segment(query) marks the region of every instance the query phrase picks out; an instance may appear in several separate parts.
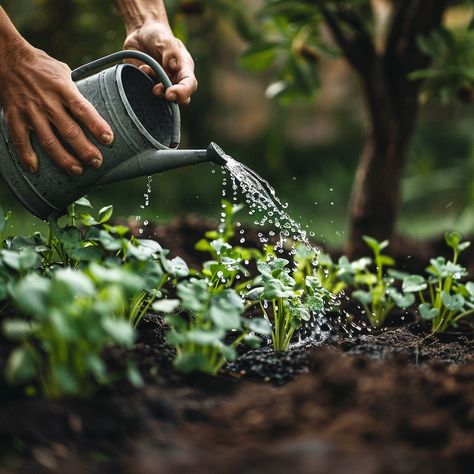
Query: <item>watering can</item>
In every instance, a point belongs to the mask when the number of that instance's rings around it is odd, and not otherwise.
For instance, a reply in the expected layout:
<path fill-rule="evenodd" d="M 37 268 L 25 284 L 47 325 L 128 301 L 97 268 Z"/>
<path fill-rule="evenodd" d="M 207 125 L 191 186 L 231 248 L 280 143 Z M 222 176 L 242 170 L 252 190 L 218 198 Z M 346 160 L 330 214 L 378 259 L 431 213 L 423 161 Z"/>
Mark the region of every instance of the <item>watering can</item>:
<path fill-rule="evenodd" d="M 70 176 L 60 169 L 40 146 L 37 136 L 32 132 L 30 139 L 39 161 L 38 171 L 33 173 L 23 167 L 12 142 L 3 110 L 0 117 L 0 173 L 13 192 L 25 207 L 39 218 L 45 219 L 52 213 L 61 212 L 79 198 L 102 185 L 153 174 L 188 165 L 203 162 L 226 163 L 225 153 L 213 142 L 204 150 L 177 150 L 180 140 L 180 114 L 178 105 L 152 94 L 154 82 L 150 77 L 134 65 L 124 63 L 112 65 L 123 59 L 137 59 L 150 66 L 165 88 L 171 86 L 170 80 L 159 64 L 152 57 L 137 51 L 120 51 L 79 67 L 72 72 L 72 77 L 80 91 L 91 103 L 112 128 L 114 133 L 114 143 L 105 146 L 94 138 L 87 129 L 83 129 L 89 140 L 99 148 L 103 157 L 103 163 L 100 169 L 84 168 L 83 175 L 76 177 Z M 71 148 L 61 140 L 67 150 Z"/>

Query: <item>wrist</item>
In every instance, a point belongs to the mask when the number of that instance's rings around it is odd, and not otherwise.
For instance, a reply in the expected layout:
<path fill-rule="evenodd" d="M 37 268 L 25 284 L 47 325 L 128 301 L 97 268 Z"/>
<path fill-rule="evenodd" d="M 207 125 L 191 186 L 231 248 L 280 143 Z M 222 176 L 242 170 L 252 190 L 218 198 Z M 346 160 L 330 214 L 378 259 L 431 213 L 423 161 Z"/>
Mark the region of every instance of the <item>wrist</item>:
<path fill-rule="evenodd" d="M 15 63 L 22 59 L 32 47 L 21 35 L 15 27 L 1 6 L 0 8 L 0 64 L 4 63 L 7 58 L 15 58 Z"/>
<path fill-rule="evenodd" d="M 153 23 L 158 22 L 170 29 L 165 9 L 162 0 L 114 0 L 119 14 L 122 16 L 127 34 L 128 35 L 139 29 L 148 23 Z"/>

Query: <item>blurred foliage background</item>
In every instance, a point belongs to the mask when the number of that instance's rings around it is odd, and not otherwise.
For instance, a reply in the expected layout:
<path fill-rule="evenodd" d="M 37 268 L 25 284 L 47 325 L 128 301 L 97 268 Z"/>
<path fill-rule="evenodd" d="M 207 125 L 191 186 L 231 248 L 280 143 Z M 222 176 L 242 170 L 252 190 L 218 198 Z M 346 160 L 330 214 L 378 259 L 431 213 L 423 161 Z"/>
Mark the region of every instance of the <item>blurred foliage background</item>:
<path fill-rule="evenodd" d="M 289 205 L 289 212 L 308 226 L 322 240 L 334 245 L 341 244 L 345 236 L 351 185 L 364 138 L 364 119 L 358 82 L 343 59 L 332 59 L 330 47 L 318 60 L 320 86 L 315 94 L 310 86 L 304 99 L 274 100 L 267 96 L 280 92 L 268 87 L 275 73 L 271 68 L 258 73 L 250 72 L 255 56 L 241 56 L 248 47 L 244 37 L 252 35 L 246 20 L 257 14 L 259 1 L 208 0 L 199 2 L 167 1 L 168 12 L 176 34 L 182 38 L 195 59 L 199 88 L 190 105 L 182 111 L 182 148 L 202 148 L 214 140 L 237 159 L 249 165 L 265 177 Z M 446 104 L 429 99 L 423 109 L 410 150 L 403 186 L 403 203 L 399 227 L 405 233 L 419 237 L 429 237 L 448 229 L 455 229 L 467 234 L 474 232 L 474 118 L 472 107 L 460 98 Z M 124 27 L 110 0 L 7 0 L 1 3 L 22 34 L 34 45 L 74 67 L 122 48 Z M 113 203 L 117 215 L 132 216 L 163 222 L 178 214 L 196 213 L 213 217 L 218 217 L 221 194 L 220 172 L 212 173 L 209 165 L 173 171 L 154 177 L 149 206 L 143 209 L 146 178 L 104 188 L 89 196 L 96 205 Z M 3 184 L 0 191 L 0 202 L 3 208 L 13 209 L 12 228 L 13 232 L 27 232 L 42 225 L 23 210 Z M 472 7 L 467 5 L 450 12 L 447 21 L 464 24 L 472 20 Z"/>

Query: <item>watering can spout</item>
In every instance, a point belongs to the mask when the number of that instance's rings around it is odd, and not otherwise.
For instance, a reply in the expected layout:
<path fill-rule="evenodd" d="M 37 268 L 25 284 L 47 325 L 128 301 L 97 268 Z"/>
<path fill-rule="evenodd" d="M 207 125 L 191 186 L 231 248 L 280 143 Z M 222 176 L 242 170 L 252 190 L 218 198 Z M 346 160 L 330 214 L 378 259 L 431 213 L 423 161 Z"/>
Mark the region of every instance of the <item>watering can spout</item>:
<path fill-rule="evenodd" d="M 106 174 L 96 183 L 99 185 L 108 184 L 126 180 L 138 177 L 147 176 L 173 169 L 204 162 L 212 162 L 219 165 L 225 164 L 227 155 L 223 151 L 218 145 L 212 142 L 207 149 L 197 150 L 185 150 L 167 149 L 163 150 L 155 149 L 143 152 L 121 163 Z"/>

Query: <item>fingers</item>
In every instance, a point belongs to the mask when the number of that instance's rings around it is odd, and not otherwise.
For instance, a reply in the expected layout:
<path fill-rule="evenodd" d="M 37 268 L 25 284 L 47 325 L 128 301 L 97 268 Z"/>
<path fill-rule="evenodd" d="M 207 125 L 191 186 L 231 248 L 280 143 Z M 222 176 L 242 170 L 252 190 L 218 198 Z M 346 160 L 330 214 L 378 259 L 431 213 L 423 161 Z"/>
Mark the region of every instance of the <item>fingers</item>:
<path fill-rule="evenodd" d="M 54 132 L 50 123 L 44 115 L 39 113 L 34 113 L 30 115 L 32 127 L 37 134 L 40 146 L 49 154 L 57 166 L 73 176 L 78 176 L 82 174 L 83 168 L 79 160 L 72 156 L 63 146 Z"/>
<path fill-rule="evenodd" d="M 112 143 L 113 139 L 113 132 L 111 128 L 105 120 L 100 115 L 92 105 L 92 104 L 85 99 L 74 84 L 71 84 L 63 94 L 63 101 L 65 106 L 67 107 L 74 117 L 78 118 L 90 131 L 95 138 L 105 145 Z M 76 142 L 78 138 L 83 144 L 84 142 L 82 136 L 75 138 Z"/>
<path fill-rule="evenodd" d="M 161 82 L 153 87 L 153 94 L 159 96 L 164 96 L 168 101 L 175 102 L 181 105 L 187 105 L 191 100 L 191 96 L 197 89 L 198 83 L 194 74 L 194 63 L 188 51 L 182 45 L 182 48 L 169 48 L 163 55 L 163 66 L 174 84 L 166 90 Z M 143 65 L 139 68 L 151 77 L 156 77 L 154 71 L 147 65 Z"/>
<path fill-rule="evenodd" d="M 12 142 L 16 149 L 21 162 L 26 169 L 32 172 L 36 172 L 38 168 L 38 160 L 36 155 L 32 148 L 29 136 L 29 129 L 25 122 L 22 121 L 20 117 L 14 117 L 9 119 L 9 125 Z"/>
<path fill-rule="evenodd" d="M 59 109 L 54 117 L 53 122 L 60 135 L 71 147 L 74 151 L 75 155 L 84 163 L 95 169 L 99 168 L 102 164 L 103 161 L 102 156 L 98 148 L 90 142 L 80 127 L 64 109 Z"/>

